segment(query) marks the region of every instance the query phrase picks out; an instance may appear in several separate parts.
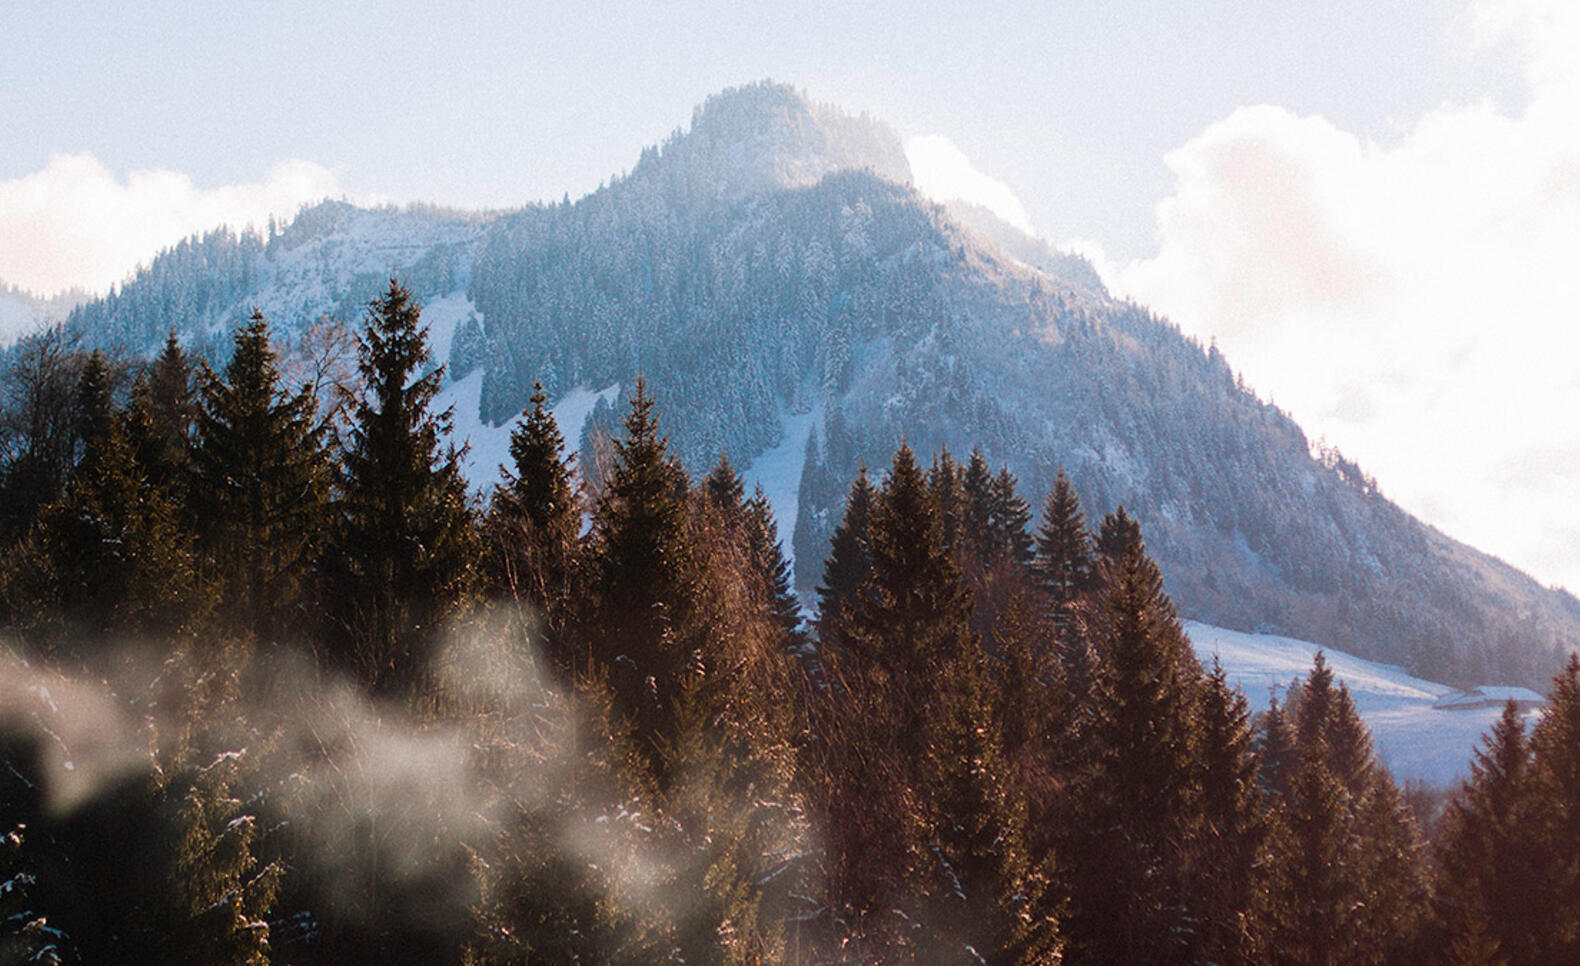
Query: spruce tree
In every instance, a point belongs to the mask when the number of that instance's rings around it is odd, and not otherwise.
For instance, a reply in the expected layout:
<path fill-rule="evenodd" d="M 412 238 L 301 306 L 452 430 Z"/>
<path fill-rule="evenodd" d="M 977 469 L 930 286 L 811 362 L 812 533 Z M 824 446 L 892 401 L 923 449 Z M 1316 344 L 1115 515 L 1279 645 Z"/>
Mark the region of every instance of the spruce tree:
<path fill-rule="evenodd" d="M 575 604 L 574 585 L 580 558 L 581 501 L 574 469 L 574 457 L 565 454 L 565 443 L 548 405 L 541 384 L 535 384 L 529 407 L 510 436 L 511 468 L 501 468 L 502 478 L 494 493 L 487 519 L 486 533 L 491 552 L 491 575 L 495 590 L 533 608 L 542 623 L 549 652 L 555 663 L 568 668 L 571 659 L 568 636 Z"/>
<path fill-rule="evenodd" d="M 978 560 L 984 560 L 989 556 L 993 545 L 993 477 L 985 457 L 978 448 L 973 448 L 962 477 L 962 487 L 964 494 L 964 537 L 969 554 Z"/>
<path fill-rule="evenodd" d="M 855 604 L 871 574 L 872 560 L 869 545 L 869 527 L 875 492 L 864 464 L 859 467 L 846 499 L 842 518 L 833 535 L 821 582 L 818 586 L 819 604 L 818 634 L 825 648 L 841 647 L 849 636 L 849 611 Z"/>
<path fill-rule="evenodd" d="M 1029 837 L 1027 800 L 1005 755 L 1000 719 L 992 705 L 990 684 L 977 655 L 964 651 L 944 669 L 938 682 L 939 698 L 925 724 L 930 737 L 920 777 L 928 794 L 927 893 L 922 908 L 930 935 L 927 945 L 930 955 L 961 963 L 982 962 L 1010 965 L 1059 963 L 1063 947 L 1050 853 L 1034 850 Z"/>
<path fill-rule="evenodd" d="M 114 423 L 114 408 L 112 379 L 106 357 L 102 351 L 95 349 L 90 353 L 78 379 L 75 406 L 75 436 L 77 443 L 79 464 L 96 458 L 99 443 L 109 436 Z"/>
<path fill-rule="evenodd" d="M 199 535 L 206 578 L 219 590 L 224 619 L 236 628 L 266 639 L 309 628 L 315 570 L 327 536 L 330 468 L 316 424 L 316 401 L 308 388 L 292 393 L 282 387 L 267 320 L 257 310 L 233 332 L 234 351 L 222 375 L 203 367 L 200 372 L 200 398 L 191 460 L 189 510 Z"/>
<path fill-rule="evenodd" d="M 656 777 L 662 774 L 663 747 L 672 737 L 671 698 L 676 692 L 688 658 L 676 633 L 692 600 L 693 559 L 687 533 L 688 477 L 659 430 L 655 405 L 640 377 L 624 424 L 625 436 L 614 441 L 614 463 L 593 516 L 591 536 L 591 572 L 594 578 L 594 610 L 588 631 L 591 657 L 605 670 L 614 691 L 617 714 L 631 723 L 638 746 Z"/>
<path fill-rule="evenodd" d="M 1260 717 L 1258 730 L 1260 766 L 1259 771 L 1259 782 L 1263 792 L 1283 797 L 1288 795 L 1289 781 L 1293 775 L 1297 757 L 1294 731 L 1275 694 L 1270 701 L 1269 707 Z"/>
<path fill-rule="evenodd" d="M 1545 901 L 1538 904 L 1545 918 L 1541 955 L 1551 962 L 1571 962 L 1580 957 L 1580 655 L 1572 655 L 1552 683 L 1547 709 L 1531 731 L 1533 823 L 1543 847 L 1541 894 Z"/>
<path fill-rule="evenodd" d="M 1008 561 L 1019 567 L 1029 566 L 1034 558 L 1034 540 L 1030 531 L 1031 511 L 1026 499 L 1018 494 L 1016 477 L 1006 467 L 1002 467 L 990 484 L 988 530 L 988 557 L 996 561 Z"/>
<path fill-rule="evenodd" d="M 872 507 L 867 542 L 873 568 L 866 593 L 857 597 L 851 619 L 854 631 L 848 646 L 877 685 L 893 688 L 893 699 L 906 719 L 904 740 L 915 742 L 920 734 L 912 728 L 931 690 L 930 673 L 955 660 L 960 650 L 974 647 L 969 628 L 971 600 L 944 534 L 944 516 L 908 445 L 902 444 L 895 454 L 889 473 Z"/>
<path fill-rule="evenodd" d="M 945 447 L 936 455 L 926 477 L 932 503 L 937 509 L 943 546 L 962 558 L 968 554 L 972 540 L 965 533 L 969 520 L 969 498 L 964 486 L 964 472 Z"/>
<path fill-rule="evenodd" d="M 1173 962 L 1187 960 L 1193 940 L 1184 879 L 1185 845 L 1197 832 L 1200 810 L 1195 772 L 1199 741 L 1196 731 L 1195 686 L 1200 674 L 1159 576 L 1136 531 L 1108 570 L 1106 623 L 1097 671 L 1088 752 L 1094 759 L 1079 793 L 1083 802 L 1071 854 L 1075 877 L 1068 934 L 1081 956 L 1100 962 Z"/>
<path fill-rule="evenodd" d="M 945 544 L 940 510 L 910 448 L 901 444 L 882 489 L 872 501 L 866 544 L 871 570 L 856 596 L 845 601 L 840 617 L 842 650 L 829 654 L 831 719 L 819 726 L 826 742 L 821 805 L 827 830 L 831 900 L 848 933 L 860 935 L 876 957 L 898 958 L 921 939 L 895 916 L 898 908 L 915 923 L 925 892 L 918 896 L 918 880 L 932 864 L 927 859 L 929 782 L 924 778 L 931 737 L 929 724 L 942 699 L 938 683 L 957 662 L 973 660 L 980 648 L 970 628 L 971 602 L 952 552 Z"/>
<path fill-rule="evenodd" d="M 1012 767 L 1013 784 L 1026 799 L 1028 810 L 1028 840 L 1035 855 L 1053 854 L 1071 818 L 1071 809 L 1076 803 L 1065 788 L 1072 774 L 1081 763 L 1078 754 L 1082 714 L 1081 703 L 1070 689 L 1065 664 L 1050 646 L 1052 631 L 1034 594 L 1025 586 L 1013 586 L 990 630 L 993 660 L 989 665 L 991 682 L 989 692 L 994 699 L 1006 757 Z"/>
<path fill-rule="evenodd" d="M 727 454 L 721 454 L 714 468 L 704 482 L 705 489 L 709 498 L 716 507 L 728 513 L 738 513 L 745 499 L 743 482 L 739 474 L 734 469 Z"/>
<path fill-rule="evenodd" d="M 804 855 L 806 828 L 798 816 L 801 796 L 792 786 L 794 771 L 791 665 L 760 564 L 753 551 L 744 508 L 722 514 L 705 484 L 689 503 L 688 540 L 694 560 L 693 597 L 673 635 L 689 656 L 684 672 L 669 696 L 673 731 L 665 755 L 665 771 L 676 779 L 660 786 L 658 806 L 674 821 L 691 857 L 676 870 L 672 920 L 679 924 L 675 941 L 685 961 L 741 963 L 784 961 L 788 911 L 795 895 L 807 892 Z"/>
<path fill-rule="evenodd" d="M 426 328 L 420 324 L 420 307 L 394 278 L 385 295 L 372 301 L 358 344 L 358 370 L 366 389 L 354 400 L 348 444 L 342 458 L 333 579 L 329 606 L 340 659 L 357 670 L 368 685 L 386 691 L 406 688 L 418 678 L 445 622 L 471 594 L 478 552 L 472 512 L 460 466 L 460 453 L 447 442 L 451 414 L 429 411 L 443 376 L 443 367 L 423 371 L 430 358 Z"/>
<path fill-rule="evenodd" d="M 38 561 L 46 571 L 33 582 L 47 595 L 46 603 L 67 624 L 87 633 L 90 646 L 100 646 L 104 635 L 120 633 L 165 635 L 188 629 L 201 608 L 190 538 L 181 527 L 176 508 L 166 491 L 150 484 L 135 456 L 124 420 L 113 420 L 111 428 L 91 444 L 91 456 L 78 465 L 63 499 L 46 510 L 41 519 Z"/>
<path fill-rule="evenodd" d="M 168 482 L 183 493 L 181 476 L 185 468 L 197 410 L 193 384 L 193 367 L 187 354 L 181 347 L 172 328 L 160 354 L 155 358 L 134 388 L 134 403 L 146 408 L 150 429 L 149 455 L 143 460 L 151 475 L 161 483 Z"/>
<path fill-rule="evenodd" d="M 1047 595 L 1052 616 L 1061 629 L 1069 627 L 1071 610 L 1079 596 L 1093 586 L 1094 564 L 1090 539 L 1078 497 L 1061 469 L 1044 507 L 1042 521 L 1035 538 L 1036 550 L 1032 567 L 1041 587 Z"/>
<path fill-rule="evenodd" d="M 749 553 L 756 571 L 761 577 L 768 595 L 771 618 L 779 629 L 784 646 L 788 649 L 799 649 L 804 642 L 800 601 L 793 591 L 789 563 L 784 554 L 769 501 L 759 484 L 745 504 L 745 523 Z"/>
<path fill-rule="evenodd" d="M 1223 667 L 1215 660 L 1202 685 L 1198 707 L 1200 746 L 1198 782 L 1201 790 L 1201 823 L 1190 846 L 1190 881 L 1198 923 L 1198 956 L 1207 962 L 1251 964 L 1265 959 L 1271 951 L 1260 946 L 1255 923 L 1264 906 L 1268 805 L 1256 782 L 1259 767 L 1247 702 L 1239 690 L 1228 685 Z"/>
<path fill-rule="evenodd" d="M 1273 838 L 1272 891 L 1267 929 L 1270 948 L 1277 950 L 1282 961 L 1303 966 L 1335 966 L 1339 964 L 1379 962 L 1382 950 L 1362 945 L 1359 914 L 1362 885 L 1356 865 L 1357 835 L 1354 816 L 1342 785 L 1328 769 L 1320 745 L 1302 745 L 1288 781 L 1290 791 L 1283 800 Z"/>
<path fill-rule="evenodd" d="M 1100 522 L 1096 542 L 1096 552 L 1100 563 L 1111 566 L 1121 560 L 1129 546 L 1140 539 L 1140 527 L 1138 522 L 1128 515 L 1122 504 Z"/>
<path fill-rule="evenodd" d="M 1346 688 L 1338 684 L 1320 651 L 1308 676 L 1291 689 L 1283 712 L 1290 723 L 1296 759 L 1291 772 L 1280 780 L 1284 788 L 1275 833 L 1272 905 L 1282 943 L 1304 950 L 1302 962 L 1382 962 L 1408 954 L 1423 925 L 1426 899 L 1419 835 L 1393 779 L 1375 760 L 1370 739 Z"/>
<path fill-rule="evenodd" d="M 175 783 L 176 808 L 171 891 L 176 902 L 175 921 L 160 938 L 170 961 L 235 966 L 265 966 L 271 961 L 269 915 L 284 869 L 276 863 L 260 864 L 255 856 L 256 818 L 242 810 L 242 803 L 233 795 L 238 779 L 236 753 L 226 753 L 203 767 L 191 769 Z"/>

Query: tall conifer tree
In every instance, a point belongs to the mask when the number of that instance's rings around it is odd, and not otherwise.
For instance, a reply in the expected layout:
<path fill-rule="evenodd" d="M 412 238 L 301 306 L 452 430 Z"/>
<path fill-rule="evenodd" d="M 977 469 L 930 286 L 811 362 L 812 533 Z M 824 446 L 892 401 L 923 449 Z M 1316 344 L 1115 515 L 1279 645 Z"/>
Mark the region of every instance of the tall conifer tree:
<path fill-rule="evenodd" d="M 996 560 L 1008 561 L 1019 567 L 1029 566 L 1034 558 L 1034 539 L 1030 532 L 1031 512 L 1029 504 L 1017 491 L 1018 484 L 1014 475 L 1007 467 L 1002 467 L 990 484 L 988 533 L 989 537 L 989 558 Z"/>
<path fill-rule="evenodd" d="M 1061 469 L 1044 507 L 1042 522 L 1037 531 L 1033 568 L 1041 587 L 1046 592 L 1055 622 L 1063 629 L 1069 626 L 1071 609 L 1078 597 L 1093 586 L 1094 566 L 1090 537 L 1078 497 Z"/>
<path fill-rule="evenodd" d="M 96 459 L 96 446 L 109 435 L 114 423 L 113 385 L 107 359 L 102 351 L 95 349 L 90 353 L 78 379 L 75 406 L 75 437 L 78 445 L 79 461 Z"/>
<path fill-rule="evenodd" d="M 779 539 L 777 525 L 768 499 L 759 484 L 745 504 L 745 523 L 749 550 L 754 566 L 763 579 L 769 599 L 772 620 L 779 629 L 786 648 L 798 648 L 804 641 L 800 601 L 793 591 L 789 563 L 785 556 Z"/>
<path fill-rule="evenodd" d="M 1096 962 L 1179 962 L 1188 959 L 1193 940 L 1183 873 L 1186 843 L 1195 835 L 1200 810 L 1195 772 L 1199 740 L 1196 734 L 1195 685 L 1200 673 L 1137 529 L 1107 571 L 1106 622 L 1093 696 L 1096 704 L 1090 726 L 1091 769 L 1079 793 L 1083 802 L 1070 856 L 1076 872 L 1069 933 L 1081 956 Z"/>
<path fill-rule="evenodd" d="M 151 484 L 137 461 L 123 420 L 113 420 L 111 428 L 91 444 L 89 457 L 79 464 L 63 499 L 46 510 L 41 519 L 41 561 L 47 569 L 43 584 L 53 596 L 58 615 L 97 638 L 109 633 L 166 634 L 189 629 L 199 606 L 191 541 L 177 519 L 177 510 L 166 491 Z"/>
<path fill-rule="evenodd" d="M 1198 916 L 1199 954 L 1205 961 L 1228 964 L 1251 964 L 1264 959 L 1271 951 L 1260 945 L 1256 922 L 1264 907 L 1268 804 L 1257 783 L 1258 766 L 1247 701 L 1237 688 L 1229 686 L 1223 667 L 1215 660 L 1200 689 L 1199 716 L 1200 754 L 1198 763 L 1201 794 L 1201 823 L 1190 846 L 1190 889 Z"/>
<path fill-rule="evenodd" d="M 429 410 L 444 373 L 442 367 L 424 371 L 430 357 L 426 328 L 420 324 L 420 307 L 394 278 L 385 295 L 370 303 L 367 320 L 358 343 L 358 370 L 365 387 L 354 403 L 348 445 L 343 455 L 331 609 L 341 656 L 356 668 L 367 683 L 381 690 L 398 690 L 411 684 L 421 672 L 446 619 L 468 598 L 474 584 L 477 549 L 472 511 L 460 467 L 460 453 L 448 442 L 450 415 Z"/>
<path fill-rule="evenodd" d="M 655 405 L 640 377 L 624 424 L 625 436 L 614 441 L 614 464 L 594 513 L 591 537 L 591 563 L 596 597 L 590 630 L 591 655 L 606 671 L 615 694 L 617 715 L 632 722 L 638 746 L 656 775 L 662 771 L 663 747 L 672 737 L 671 699 L 676 692 L 688 658 L 676 633 L 692 600 L 693 552 L 687 534 L 688 476 L 659 431 Z"/>
<path fill-rule="evenodd" d="M 869 540 L 870 521 L 875 492 L 864 464 L 859 467 L 846 499 L 842 518 L 833 535 L 821 582 L 817 588 L 820 607 L 818 625 L 819 638 L 825 647 L 842 647 L 849 635 L 849 611 L 855 604 L 871 574 L 872 562 Z"/>
<path fill-rule="evenodd" d="M 1547 852 L 1540 866 L 1543 873 L 1542 892 L 1547 901 L 1539 906 L 1545 913 L 1546 925 L 1542 933 L 1547 940 L 1541 953 L 1552 962 L 1571 962 L 1580 957 L 1580 656 L 1572 655 L 1552 683 L 1547 710 L 1531 731 L 1530 745 L 1533 758 L 1532 781 L 1534 824 Z"/>
<path fill-rule="evenodd" d="M 574 469 L 574 457 L 565 454 L 565 443 L 548 405 L 541 384 L 535 384 L 529 407 L 510 436 L 511 467 L 502 469 L 502 479 L 494 493 L 487 521 L 487 536 L 492 552 L 492 576 L 497 589 L 536 609 L 543 625 L 550 654 L 562 667 L 570 664 L 567 635 L 575 604 L 573 589 L 580 558 L 581 501 Z"/>
<path fill-rule="evenodd" d="M 281 384 L 267 320 L 257 310 L 233 332 L 234 351 L 222 375 L 202 367 L 195 442 L 192 453 L 189 507 L 201 540 L 206 578 L 219 588 L 225 620 L 263 638 L 308 630 L 315 569 L 327 537 L 330 469 L 316 425 L 314 396 L 307 387 L 291 394 Z"/>

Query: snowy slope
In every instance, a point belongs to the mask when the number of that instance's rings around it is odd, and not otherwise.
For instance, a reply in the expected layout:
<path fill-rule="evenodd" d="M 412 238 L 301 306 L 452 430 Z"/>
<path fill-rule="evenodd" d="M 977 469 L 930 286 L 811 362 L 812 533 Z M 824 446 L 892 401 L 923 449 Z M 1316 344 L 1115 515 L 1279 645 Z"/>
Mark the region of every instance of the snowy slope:
<path fill-rule="evenodd" d="M 799 495 L 808 441 L 814 427 L 822 422 L 823 412 L 820 406 L 804 414 L 787 414 L 783 415 L 784 435 L 780 443 L 761 454 L 742 473 L 748 492 L 755 486 L 761 486 L 772 510 L 782 548 L 791 568 L 791 581 L 794 586 L 794 555 L 791 549 L 791 536 L 795 531 L 799 506 Z"/>
<path fill-rule="evenodd" d="M 486 494 L 498 479 L 500 466 L 510 464 L 509 439 L 519 420 L 511 420 L 499 426 L 491 426 L 479 417 L 479 398 L 484 374 L 480 369 L 457 381 L 445 383 L 434 403 L 434 412 L 453 407 L 453 439 L 457 445 L 468 444 L 469 449 L 463 462 L 463 472 L 474 490 Z M 618 396 L 621 386 L 617 383 L 596 391 L 581 386 L 566 394 L 551 409 L 570 452 L 577 451 L 583 426 L 600 399 L 612 404 Z"/>
<path fill-rule="evenodd" d="M 1419 781 L 1446 788 L 1468 777 L 1472 751 L 1501 714 L 1500 708 L 1455 711 L 1434 709 L 1433 702 L 1454 689 L 1412 676 L 1399 667 L 1367 661 L 1332 649 L 1322 649 L 1335 677 L 1349 687 L 1361 714 L 1374 736 L 1378 755 L 1400 783 Z M 1238 632 L 1187 621 L 1185 627 L 1203 664 L 1209 666 L 1216 655 L 1231 682 L 1242 688 L 1254 711 L 1265 709 L 1274 692 L 1281 696 L 1292 680 L 1309 673 L 1318 645 L 1286 637 Z"/>

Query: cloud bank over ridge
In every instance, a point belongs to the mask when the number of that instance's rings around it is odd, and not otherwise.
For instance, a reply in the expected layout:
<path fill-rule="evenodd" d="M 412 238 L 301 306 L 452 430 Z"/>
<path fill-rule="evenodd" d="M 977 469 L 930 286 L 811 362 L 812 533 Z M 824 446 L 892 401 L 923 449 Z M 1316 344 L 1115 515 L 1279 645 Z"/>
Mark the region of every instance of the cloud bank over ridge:
<path fill-rule="evenodd" d="M 137 170 L 121 178 L 90 154 L 56 154 L 42 170 L 0 183 L 0 281 L 43 295 L 75 287 L 103 293 L 160 250 L 194 233 L 224 225 L 264 227 L 270 216 L 287 221 L 302 205 L 342 194 L 335 174 L 321 165 L 301 160 L 283 161 L 271 167 L 260 181 L 202 188 L 183 173 L 167 170 Z"/>
<path fill-rule="evenodd" d="M 1110 288 L 1146 304 L 1205 340 L 1214 338 L 1256 387 L 1376 475 L 1386 493 L 1446 531 L 1551 581 L 1580 590 L 1580 511 L 1571 492 L 1580 467 L 1580 270 L 1580 61 L 1580 8 L 1554 0 L 1484 3 L 1474 10 L 1481 41 L 1518 43 L 1527 67 L 1528 101 L 1512 113 L 1487 102 L 1441 106 L 1419 118 L 1391 143 L 1365 142 L 1327 120 L 1267 105 L 1240 108 L 1165 157 L 1176 187 L 1157 207 L 1158 254 L 1125 264 L 1096 259 Z"/>

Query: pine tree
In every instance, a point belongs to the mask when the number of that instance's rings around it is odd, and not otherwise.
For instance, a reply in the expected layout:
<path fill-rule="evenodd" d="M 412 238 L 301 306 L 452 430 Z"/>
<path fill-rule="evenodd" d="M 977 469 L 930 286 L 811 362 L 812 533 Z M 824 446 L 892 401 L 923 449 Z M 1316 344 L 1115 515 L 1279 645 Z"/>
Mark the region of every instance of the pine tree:
<path fill-rule="evenodd" d="M 818 626 L 819 638 L 826 648 L 843 646 L 849 635 L 847 611 L 854 606 L 871 574 L 872 560 L 868 543 L 871 513 L 875 495 L 866 467 L 861 465 L 846 499 L 842 518 L 833 535 L 821 582 L 817 588 L 820 607 Z"/>
<path fill-rule="evenodd" d="M 662 776 L 663 747 L 673 737 L 670 699 L 676 691 L 688 658 L 675 634 L 692 600 L 693 558 L 687 535 L 687 475 L 659 432 L 653 399 L 648 395 L 645 381 L 639 378 L 624 426 L 625 436 L 614 441 L 614 463 L 593 517 L 591 536 L 591 571 L 594 578 L 594 612 L 589 628 L 591 658 L 605 669 L 614 691 L 618 717 L 630 720 L 637 743 L 655 776 Z"/>
<path fill-rule="evenodd" d="M 746 517 L 745 522 L 749 552 L 756 571 L 763 579 L 770 602 L 771 618 L 780 631 L 784 648 L 798 651 L 806 639 L 802 629 L 801 605 L 792 588 L 789 563 L 784 554 L 769 501 L 759 484 L 745 504 Z"/>
<path fill-rule="evenodd" d="M 549 654 L 557 664 L 568 668 L 571 659 L 568 636 L 575 604 L 574 585 L 580 558 L 581 501 L 574 469 L 574 457 L 565 454 L 565 442 L 549 409 L 541 384 L 537 384 L 521 423 L 512 431 L 510 445 L 513 468 L 502 468 L 502 479 L 494 494 L 487 519 L 486 534 L 492 553 L 492 576 L 496 589 L 533 608 L 542 620 Z"/>
<path fill-rule="evenodd" d="M 1191 890 L 1199 924 L 1198 956 L 1207 962 L 1248 964 L 1264 960 L 1269 951 L 1259 948 L 1255 921 L 1264 904 L 1268 805 L 1256 782 L 1260 762 L 1254 748 L 1248 706 L 1242 693 L 1228 684 L 1223 667 L 1215 660 L 1204 681 L 1198 708 L 1200 741 L 1199 784 L 1201 791 L 1201 824 L 1191 845 Z"/>
<path fill-rule="evenodd" d="M 342 461 L 333 587 L 329 604 L 341 659 L 358 670 L 366 684 L 385 691 L 404 689 L 418 679 L 445 620 L 459 609 L 472 591 L 477 550 L 473 516 L 455 447 L 444 445 L 450 429 L 450 413 L 434 414 L 429 408 L 443 375 L 442 367 L 420 374 L 429 357 L 425 326 L 420 326 L 420 308 L 393 278 L 385 295 L 373 301 L 358 346 L 358 369 L 367 390 L 354 401 L 351 430 Z"/>
<path fill-rule="evenodd" d="M 1129 516 L 1122 505 L 1100 522 L 1096 543 L 1096 551 L 1100 564 L 1112 565 L 1122 559 L 1129 546 L 1140 539 L 1140 527 L 1138 522 Z"/>
<path fill-rule="evenodd" d="M 113 387 L 107 359 L 102 351 L 95 349 L 89 355 L 79 377 L 76 393 L 75 422 L 75 435 L 78 445 L 79 461 L 95 459 L 99 442 L 109 436 L 114 423 Z"/>
<path fill-rule="evenodd" d="M 200 609 L 191 540 L 179 525 L 176 508 L 165 491 L 151 485 L 135 457 L 124 420 L 114 420 L 106 435 L 93 440 L 90 457 L 80 463 L 62 500 L 46 510 L 41 519 L 39 562 L 47 571 L 35 581 L 51 598 L 55 614 L 86 633 L 94 647 L 103 643 L 103 636 L 118 633 L 166 635 L 188 628 Z"/>
<path fill-rule="evenodd" d="M 988 525 L 990 559 L 1008 561 L 1019 567 L 1029 566 L 1034 558 L 1034 541 L 1030 532 L 1031 510 L 1026 500 L 1018 494 L 1016 477 L 1004 466 L 993 478 L 990 488 L 989 504 L 990 510 Z"/>
<path fill-rule="evenodd" d="M 1580 656 L 1572 654 L 1551 686 L 1547 710 L 1533 727 L 1530 738 L 1534 825 L 1545 853 L 1540 864 L 1542 880 L 1538 889 L 1545 900 L 1536 906 L 1544 915 L 1539 953 L 1548 962 L 1571 962 L 1580 957 Z"/>
<path fill-rule="evenodd" d="M 151 364 L 134 392 L 134 400 L 147 408 L 154 451 L 143 461 L 158 482 L 175 486 L 179 494 L 197 411 L 193 385 L 193 367 L 187 354 L 181 347 L 172 328 L 161 352 Z"/>
<path fill-rule="evenodd" d="M 316 401 L 308 388 L 290 394 L 282 387 L 267 320 L 257 311 L 233 332 L 234 353 L 221 376 L 203 366 L 191 468 L 189 508 L 201 542 L 206 578 L 218 588 L 227 622 L 265 639 L 308 628 L 316 566 L 327 535 L 330 470 L 315 419 Z"/>
<path fill-rule="evenodd" d="M 1273 881 L 1268 942 L 1284 962 L 1306 966 L 1335 966 L 1339 964 L 1377 962 L 1382 951 L 1361 945 L 1358 917 L 1361 889 L 1354 858 L 1356 847 L 1355 821 L 1343 787 L 1327 768 L 1320 745 L 1301 746 L 1274 834 Z"/>
<path fill-rule="evenodd" d="M 1194 688 L 1200 672 L 1137 531 L 1108 570 L 1106 626 L 1098 665 L 1088 754 L 1093 755 L 1091 770 L 1078 794 L 1084 800 L 1071 854 L 1075 877 L 1068 934 L 1082 956 L 1099 962 L 1184 961 L 1192 942 L 1184 881 L 1185 845 L 1195 834 L 1200 808 L 1194 770 L 1198 747 Z"/>
<path fill-rule="evenodd" d="M 1049 495 L 1035 539 L 1036 547 L 1033 568 L 1041 586 L 1047 595 L 1054 620 L 1062 628 L 1069 628 L 1071 610 L 1079 596 L 1094 585 L 1094 565 L 1090 539 L 1078 497 L 1061 469 Z"/>
<path fill-rule="evenodd" d="M 1449 804 L 1439 826 L 1436 847 L 1441 873 L 1434 902 L 1440 927 L 1455 945 L 1464 947 L 1458 961 L 1503 959 L 1508 962 L 1538 962 L 1536 946 L 1547 925 L 1539 875 L 1545 853 L 1539 841 L 1532 811 L 1531 760 L 1523 716 L 1511 700 L 1472 757 L 1469 780 Z"/>
<path fill-rule="evenodd" d="M 921 776 L 928 793 L 929 834 L 925 845 L 930 858 L 924 916 L 931 934 L 927 945 L 932 955 L 949 961 L 1015 965 L 1060 963 L 1063 949 L 1049 853 L 1034 851 L 1029 840 L 1027 801 L 1005 757 L 1000 721 L 991 704 L 989 683 L 975 655 L 966 652 L 945 668 L 939 683 L 939 699 L 926 724 L 929 738 Z"/>

